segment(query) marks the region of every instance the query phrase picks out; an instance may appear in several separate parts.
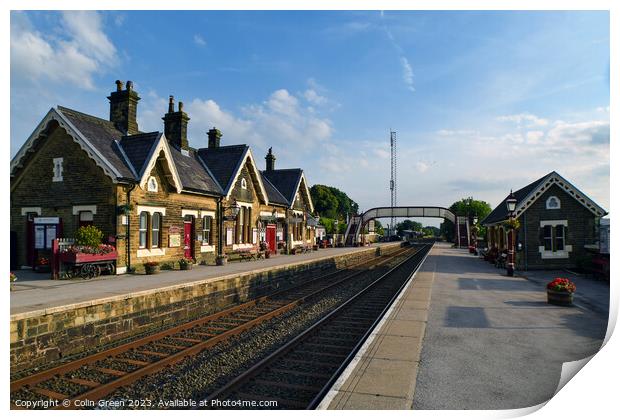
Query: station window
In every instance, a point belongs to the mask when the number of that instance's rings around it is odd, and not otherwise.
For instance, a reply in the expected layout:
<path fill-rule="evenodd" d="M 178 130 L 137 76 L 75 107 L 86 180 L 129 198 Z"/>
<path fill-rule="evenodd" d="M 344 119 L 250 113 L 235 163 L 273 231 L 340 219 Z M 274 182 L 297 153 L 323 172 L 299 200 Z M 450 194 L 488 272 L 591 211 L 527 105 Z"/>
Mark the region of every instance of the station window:
<path fill-rule="evenodd" d="M 155 177 L 151 176 L 148 180 L 147 185 L 147 191 L 152 192 L 157 192 L 158 190 L 158 185 L 157 181 Z"/>
<path fill-rule="evenodd" d="M 210 244 L 211 240 L 211 236 L 212 218 L 211 216 L 203 216 L 203 220 L 202 235 L 203 239 L 202 240 L 203 245 L 207 245 Z"/>
<path fill-rule="evenodd" d="M 562 251 L 565 249 L 566 231 L 566 226 L 560 225 L 545 225 L 541 227 L 542 237 L 542 245 L 544 246 L 544 250 L 553 252 Z"/>
<path fill-rule="evenodd" d="M 52 181 L 55 182 L 59 182 L 63 181 L 63 159 L 64 158 L 60 157 L 58 158 L 54 158 L 53 161 L 53 177 Z"/>
<path fill-rule="evenodd" d="M 162 217 L 161 213 L 156 212 L 152 214 L 151 227 L 151 248 L 161 248 L 161 233 L 160 235 L 161 229 Z"/>
<path fill-rule="evenodd" d="M 245 178 L 242 178 L 241 181 L 241 188 L 243 189 L 247 189 L 247 182 Z"/>
<path fill-rule="evenodd" d="M 93 218 L 94 220 L 93 212 L 91 211 L 80 211 L 79 214 L 79 225 L 80 227 L 85 226 L 89 226 L 93 224 Z"/>
<path fill-rule="evenodd" d="M 139 248 L 147 248 L 147 238 L 148 218 L 149 214 L 145 210 L 139 214 Z"/>

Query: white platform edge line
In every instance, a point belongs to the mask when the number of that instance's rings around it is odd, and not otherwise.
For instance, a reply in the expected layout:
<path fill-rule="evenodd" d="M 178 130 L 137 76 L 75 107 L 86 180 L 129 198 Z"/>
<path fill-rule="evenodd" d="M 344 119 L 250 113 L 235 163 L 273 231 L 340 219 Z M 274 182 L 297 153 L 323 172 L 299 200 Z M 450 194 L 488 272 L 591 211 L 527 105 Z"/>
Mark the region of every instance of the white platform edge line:
<path fill-rule="evenodd" d="M 395 308 L 400 302 L 414 279 L 417 273 L 424 264 L 427 258 L 430 254 L 434 246 L 434 243 L 433 245 L 416 270 L 412 273 L 405 286 L 401 291 L 382 319 L 376 326 L 347 367 L 336 381 L 320 403 L 316 408 L 318 410 L 326 410 L 340 390 L 340 388 L 347 380 L 353 372 L 361 359 L 368 350 L 372 343 L 379 334 L 379 332 L 390 315 Z"/>

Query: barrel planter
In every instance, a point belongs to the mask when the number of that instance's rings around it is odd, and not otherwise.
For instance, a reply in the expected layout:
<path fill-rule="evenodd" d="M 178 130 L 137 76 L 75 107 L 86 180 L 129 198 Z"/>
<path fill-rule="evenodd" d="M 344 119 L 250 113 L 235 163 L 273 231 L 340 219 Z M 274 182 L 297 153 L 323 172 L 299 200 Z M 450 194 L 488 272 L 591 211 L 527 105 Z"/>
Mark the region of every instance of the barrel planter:
<path fill-rule="evenodd" d="M 565 291 L 557 291 L 548 289 L 547 292 L 548 303 L 561 306 L 571 306 L 573 303 L 573 293 Z"/>
<path fill-rule="evenodd" d="M 149 275 L 156 274 L 160 272 L 160 266 L 158 265 L 144 265 L 145 271 L 146 274 Z"/>
<path fill-rule="evenodd" d="M 190 264 L 179 264 L 180 270 L 191 270 L 193 268 L 193 264 L 189 263 Z"/>

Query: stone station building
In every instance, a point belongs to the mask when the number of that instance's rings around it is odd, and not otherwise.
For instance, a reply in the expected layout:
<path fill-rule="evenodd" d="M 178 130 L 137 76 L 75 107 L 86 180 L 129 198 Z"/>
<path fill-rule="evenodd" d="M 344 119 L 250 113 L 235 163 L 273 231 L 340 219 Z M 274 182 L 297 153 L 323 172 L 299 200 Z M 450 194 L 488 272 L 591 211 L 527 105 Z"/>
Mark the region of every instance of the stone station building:
<path fill-rule="evenodd" d="M 263 240 L 270 249 L 285 251 L 301 246 L 311 246 L 314 236 L 313 205 L 302 169 L 275 169 L 275 157 L 270 149 L 266 159 L 266 171 L 259 170 L 249 145 L 221 145 L 222 133 L 215 128 L 208 131 L 208 148 L 190 148 L 187 132 L 189 118 L 180 101 L 175 109 L 174 97 L 170 97 L 168 111 L 163 117 L 164 132 L 140 132 L 137 123 L 137 107 L 140 99 L 131 82 L 116 81 L 116 90 L 109 95 L 110 117 L 106 120 L 60 106 L 51 109 L 11 161 L 11 254 L 14 268 L 33 267 L 39 257 L 49 258 L 53 238 L 72 238 L 77 228 L 84 225 L 94 225 L 104 232 L 104 242 L 113 244 L 117 250 L 116 273 L 123 273 L 130 267 L 149 261 L 175 261 L 183 257 L 212 264 L 219 253 L 233 254 L 245 249 L 256 249 Z M 230 217 L 232 207 L 240 208 L 235 219 Z"/>

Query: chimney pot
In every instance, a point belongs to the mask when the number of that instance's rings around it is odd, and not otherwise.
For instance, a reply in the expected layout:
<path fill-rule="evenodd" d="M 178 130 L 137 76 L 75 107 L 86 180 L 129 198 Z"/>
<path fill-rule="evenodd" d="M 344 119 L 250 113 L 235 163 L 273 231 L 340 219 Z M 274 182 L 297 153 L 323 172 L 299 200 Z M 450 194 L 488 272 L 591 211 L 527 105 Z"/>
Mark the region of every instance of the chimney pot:
<path fill-rule="evenodd" d="M 175 112 L 174 107 L 174 97 L 170 94 L 168 111 L 162 119 L 164 120 L 164 133 L 168 141 L 183 150 L 189 150 L 189 143 L 187 137 L 187 129 L 189 118 L 185 112 L 183 112 L 183 107 L 182 102 L 179 101 L 179 108 L 178 112 Z"/>
<path fill-rule="evenodd" d="M 221 131 L 214 127 L 212 129 L 207 132 L 208 136 L 208 147 L 209 149 L 216 148 L 220 147 L 220 140 L 222 136 L 222 135 Z"/>
<path fill-rule="evenodd" d="M 116 90 L 112 92 L 108 98 L 110 102 L 110 121 L 114 123 L 115 127 L 120 131 L 127 135 L 137 134 L 139 131 L 137 121 L 137 104 L 140 99 L 137 93 L 132 90 L 133 85 L 131 81 L 127 81 L 125 90 L 123 90 L 123 81 L 115 80 Z"/>
<path fill-rule="evenodd" d="M 276 159 L 272 152 L 272 147 L 270 147 L 268 151 L 268 153 L 265 158 L 266 160 L 266 170 L 269 172 L 274 170 L 275 168 L 275 161 Z"/>

